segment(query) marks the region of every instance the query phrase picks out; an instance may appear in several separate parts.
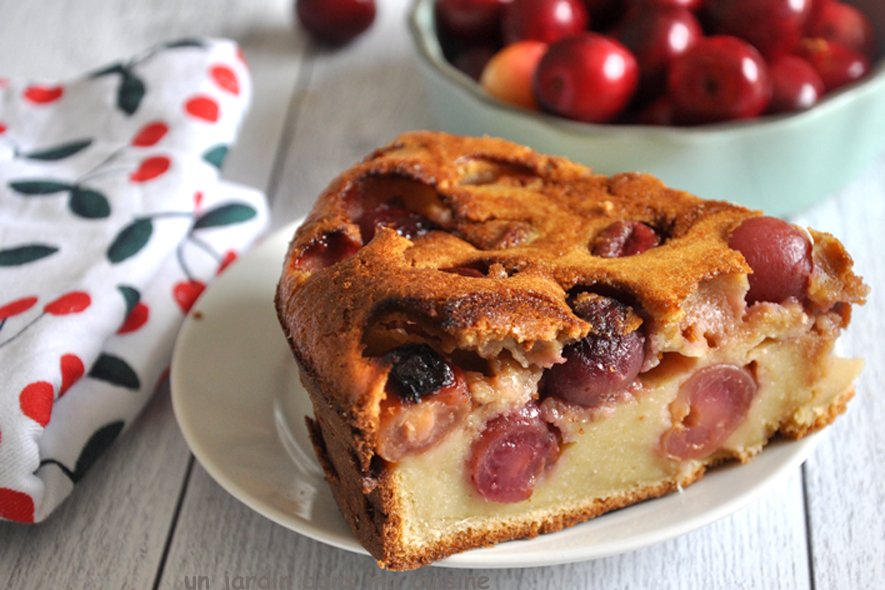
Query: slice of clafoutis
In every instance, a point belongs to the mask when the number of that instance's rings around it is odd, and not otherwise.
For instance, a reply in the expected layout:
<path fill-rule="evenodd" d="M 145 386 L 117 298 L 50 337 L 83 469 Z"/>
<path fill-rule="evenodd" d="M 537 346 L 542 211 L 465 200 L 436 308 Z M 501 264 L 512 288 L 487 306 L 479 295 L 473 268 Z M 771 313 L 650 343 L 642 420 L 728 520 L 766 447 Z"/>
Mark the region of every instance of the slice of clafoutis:
<path fill-rule="evenodd" d="M 421 132 L 406 134 L 341 175 L 324 192 L 290 244 L 276 298 L 278 314 L 315 410 L 307 425 L 337 504 L 360 542 L 385 569 L 413 569 L 461 551 L 553 531 L 693 483 L 708 468 L 727 460 L 749 461 L 777 433 L 797 439 L 830 423 L 846 406 L 863 362 L 833 355 L 834 344 L 869 290 L 852 270 L 852 261 L 836 238 L 727 203 L 704 201 L 639 173 L 604 177 L 576 164 L 500 140 Z"/>

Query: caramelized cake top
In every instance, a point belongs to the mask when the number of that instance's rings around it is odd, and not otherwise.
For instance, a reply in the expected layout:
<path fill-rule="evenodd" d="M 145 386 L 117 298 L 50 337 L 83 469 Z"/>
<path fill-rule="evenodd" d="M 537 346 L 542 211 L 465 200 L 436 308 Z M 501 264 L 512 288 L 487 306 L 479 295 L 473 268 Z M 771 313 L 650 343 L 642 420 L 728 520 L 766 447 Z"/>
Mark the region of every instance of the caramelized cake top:
<path fill-rule="evenodd" d="M 337 177 L 321 195 L 290 244 L 277 294 L 277 310 L 301 367 L 341 396 L 333 402 L 370 430 L 387 374 L 383 354 L 406 341 L 431 341 L 446 354 L 461 354 L 460 362 L 492 358 L 506 349 L 518 362 L 548 367 L 557 361 L 563 345 L 584 337 L 592 327 L 573 312 L 574 296 L 584 290 L 617 297 L 637 309 L 652 330 L 665 331 L 685 316 L 684 304 L 703 282 L 721 278 L 740 293 L 745 292 L 750 268 L 741 253 L 728 246 L 729 235 L 742 221 L 762 213 L 724 202 L 708 201 L 666 186 L 650 175 L 635 173 L 602 176 L 579 164 L 498 139 L 461 137 L 435 132 L 413 132 L 401 136 Z M 809 284 L 806 308 L 827 310 L 842 302 L 862 302 L 867 288 L 851 271 L 852 261 L 839 242 L 827 234 L 813 233 L 815 266 Z"/>

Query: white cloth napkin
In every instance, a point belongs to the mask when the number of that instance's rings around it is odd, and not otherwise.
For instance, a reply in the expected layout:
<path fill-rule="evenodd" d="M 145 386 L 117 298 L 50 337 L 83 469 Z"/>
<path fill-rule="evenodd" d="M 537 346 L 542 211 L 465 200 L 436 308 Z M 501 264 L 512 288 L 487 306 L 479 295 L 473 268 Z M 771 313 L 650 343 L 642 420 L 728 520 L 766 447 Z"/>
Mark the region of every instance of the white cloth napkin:
<path fill-rule="evenodd" d="M 218 39 L 188 39 L 160 44 L 130 59 L 61 83 L 0 80 L 0 518 L 22 522 L 43 521 L 71 491 L 92 464 L 136 417 L 168 370 L 173 343 L 184 316 L 205 285 L 261 233 L 267 222 L 267 207 L 262 193 L 220 180 L 220 166 L 236 135 L 250 100 L 251 82 L 247 65 L 236 43 Z"/>

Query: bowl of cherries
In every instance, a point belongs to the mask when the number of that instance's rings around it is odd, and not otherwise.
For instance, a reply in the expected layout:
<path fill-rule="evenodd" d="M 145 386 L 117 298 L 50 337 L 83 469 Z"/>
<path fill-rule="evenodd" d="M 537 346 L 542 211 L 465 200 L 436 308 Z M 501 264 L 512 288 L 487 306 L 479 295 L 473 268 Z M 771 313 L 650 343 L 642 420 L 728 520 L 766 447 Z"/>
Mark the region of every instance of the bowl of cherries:
<path fill-rule="evenodd" d="M 649 172 L 669 185 L 707 198 L 735 202 L 785 217 L 838 192 L 882 155 L 885 145 L 885 5 L 882 0 L 415 0 L 408 18 L 418 61 L 441 129 L 457 134 L 498 136 L 581 162 L 604 174 L 632 171 Z"/>

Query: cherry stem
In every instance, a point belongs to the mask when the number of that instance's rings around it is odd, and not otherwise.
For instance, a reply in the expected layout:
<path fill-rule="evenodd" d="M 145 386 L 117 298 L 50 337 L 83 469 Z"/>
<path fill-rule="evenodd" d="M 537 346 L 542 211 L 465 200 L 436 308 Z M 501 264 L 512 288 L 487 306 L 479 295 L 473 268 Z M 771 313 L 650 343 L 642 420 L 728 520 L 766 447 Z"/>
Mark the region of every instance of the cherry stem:
<path fill-rule="evenodd" d="M 176 257 L 178 261 L 183 273 L 188 281 L 195 281 L 194 277 L 184 259 L 183 247 L 185 243 L 184 241 L 180 242 L 176 248 Z"/>
<path fill-rule="evenodd" d="M 57 460 L 53 459 L 46 459 L 40 462 L 40 468 L 44 465 L 51 464 L 56 465 L 64 474 L 66 476 L 73 481 L 76 482 L 75 475 L 73 471 L 63 464 Z"/>
<path fill-rule="evenodd" d="M 197 246 L 206 252 L 215 259 L 219 264 L 222 260 L 222 256 L 216 249 L 206 242 L 192 234 L 188 235 L 188 240 L 192 242 Z"/>
<path fill-rule="evenodd" d="M 43 312 L 23 327 L 20 331 L 13 335 L 7 340 L 3 342 L 0 342 L 0 349 L 13 341 L 17 338 L 34 324 L 46 314 Z M 5 319 L 0 323 L 0 330 L 5 323 L 7 318 L 3 318 Z"/>
<path fill-rule="evenodd" d="M 105 174 L 116 171 L 123 170 L 123 168 L 103 170 L 99 169 L 111 162 L 118 157 L 127 146 L 121 146 L 108 155 L 104 160 L 95 166 L 89 171 L 84 174 L 77 179 L 76 182 L 78 184 L 83 181 L 96 176 Z"/>

